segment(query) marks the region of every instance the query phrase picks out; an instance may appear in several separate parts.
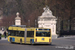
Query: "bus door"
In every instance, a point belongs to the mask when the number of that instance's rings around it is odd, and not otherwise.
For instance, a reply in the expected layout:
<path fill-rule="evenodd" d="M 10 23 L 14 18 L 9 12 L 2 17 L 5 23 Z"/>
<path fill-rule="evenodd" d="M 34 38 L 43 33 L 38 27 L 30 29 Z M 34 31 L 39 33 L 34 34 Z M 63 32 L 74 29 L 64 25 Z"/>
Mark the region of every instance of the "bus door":
<path fill-rule="evenodd" d="M 27 32 L 26 43 L 31 44 L 29 43 L 34 42 L 34 30 L 32 29 L 27 29 Z"/>

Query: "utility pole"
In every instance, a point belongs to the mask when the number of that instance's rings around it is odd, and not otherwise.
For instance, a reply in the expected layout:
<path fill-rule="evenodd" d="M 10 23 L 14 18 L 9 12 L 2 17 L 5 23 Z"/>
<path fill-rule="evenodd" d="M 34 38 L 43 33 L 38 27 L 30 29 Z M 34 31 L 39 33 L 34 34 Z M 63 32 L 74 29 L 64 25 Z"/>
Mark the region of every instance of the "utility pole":
<path fill-rule="evenodd" d="M 28 20 L 28 25 L 30 28 L 30 20 Z"/>
<path fill-rule="evenodd" d="M 70 4 L 71 4 L 70 12 L 69 23 L 70 24 L 69 27 L 69 32 L 71 30 L 71 26 L 72 14 L 72 6 L 73 8 L 72 4 L 72 0 L 71 0 Z"/>
<path fill-rule="evenodd" d="M 36 21 L 38 20 L 35 20 L 35 29 L 36 27 Z"/>

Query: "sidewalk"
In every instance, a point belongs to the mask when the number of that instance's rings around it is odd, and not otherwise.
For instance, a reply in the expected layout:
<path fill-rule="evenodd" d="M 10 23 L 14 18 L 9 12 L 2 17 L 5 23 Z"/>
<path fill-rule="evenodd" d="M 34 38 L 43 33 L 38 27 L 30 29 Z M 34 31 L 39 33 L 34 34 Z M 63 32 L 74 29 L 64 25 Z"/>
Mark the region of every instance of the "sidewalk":
<path fill-rule="evenodd" d="M 75 36 L 75 35 L 71 36 L 67 36 L 59 37 L 60 38 L 74 38 Z"/>
<path fill-rule="evenodd" d="M 0 40 L 7 40 L 7 38 L 2 37 Z"/>

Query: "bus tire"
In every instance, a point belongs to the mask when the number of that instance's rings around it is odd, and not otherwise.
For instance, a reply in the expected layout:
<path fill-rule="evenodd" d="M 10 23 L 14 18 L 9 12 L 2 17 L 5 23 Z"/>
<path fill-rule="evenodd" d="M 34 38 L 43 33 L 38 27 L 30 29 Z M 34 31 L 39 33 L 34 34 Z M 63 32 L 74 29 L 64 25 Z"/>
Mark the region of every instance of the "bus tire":
<path fill-rule="evenodd" d="M 30 42 L 31 45 L 33 45 L 32 40 Z"/>
<path fill-rule="evenodd" d="M 10 38 L 10 42 L 13 43 L 12 40 L 12 38 Z"/>
<path fill-rule="evenodd" d="M 20 39 L 20 44 L 22 44 L 22 39 Z"/>
<path fill-rule="evenodd" d="M 48 44 L 51 45 L 52 45 L 52 43 Z"/>

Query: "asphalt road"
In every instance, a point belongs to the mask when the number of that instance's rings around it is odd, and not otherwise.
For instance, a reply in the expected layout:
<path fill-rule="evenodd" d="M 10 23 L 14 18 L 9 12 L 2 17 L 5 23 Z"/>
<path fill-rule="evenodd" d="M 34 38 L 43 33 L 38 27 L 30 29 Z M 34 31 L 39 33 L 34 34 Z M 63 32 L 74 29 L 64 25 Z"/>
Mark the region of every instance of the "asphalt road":
<path fill-rule="evenodd" d="M 16 44 L 12 44 L 6 40 L 0 40 L 0 50 L 75 50 L 75 37 L 71 38 L 63 38 L 53 39 L 52 41 L 52 45 L 43 45 L 37 44 L 39 45 L 33 45 L 23 44 L 23 45 L 15 43 Z"/>

